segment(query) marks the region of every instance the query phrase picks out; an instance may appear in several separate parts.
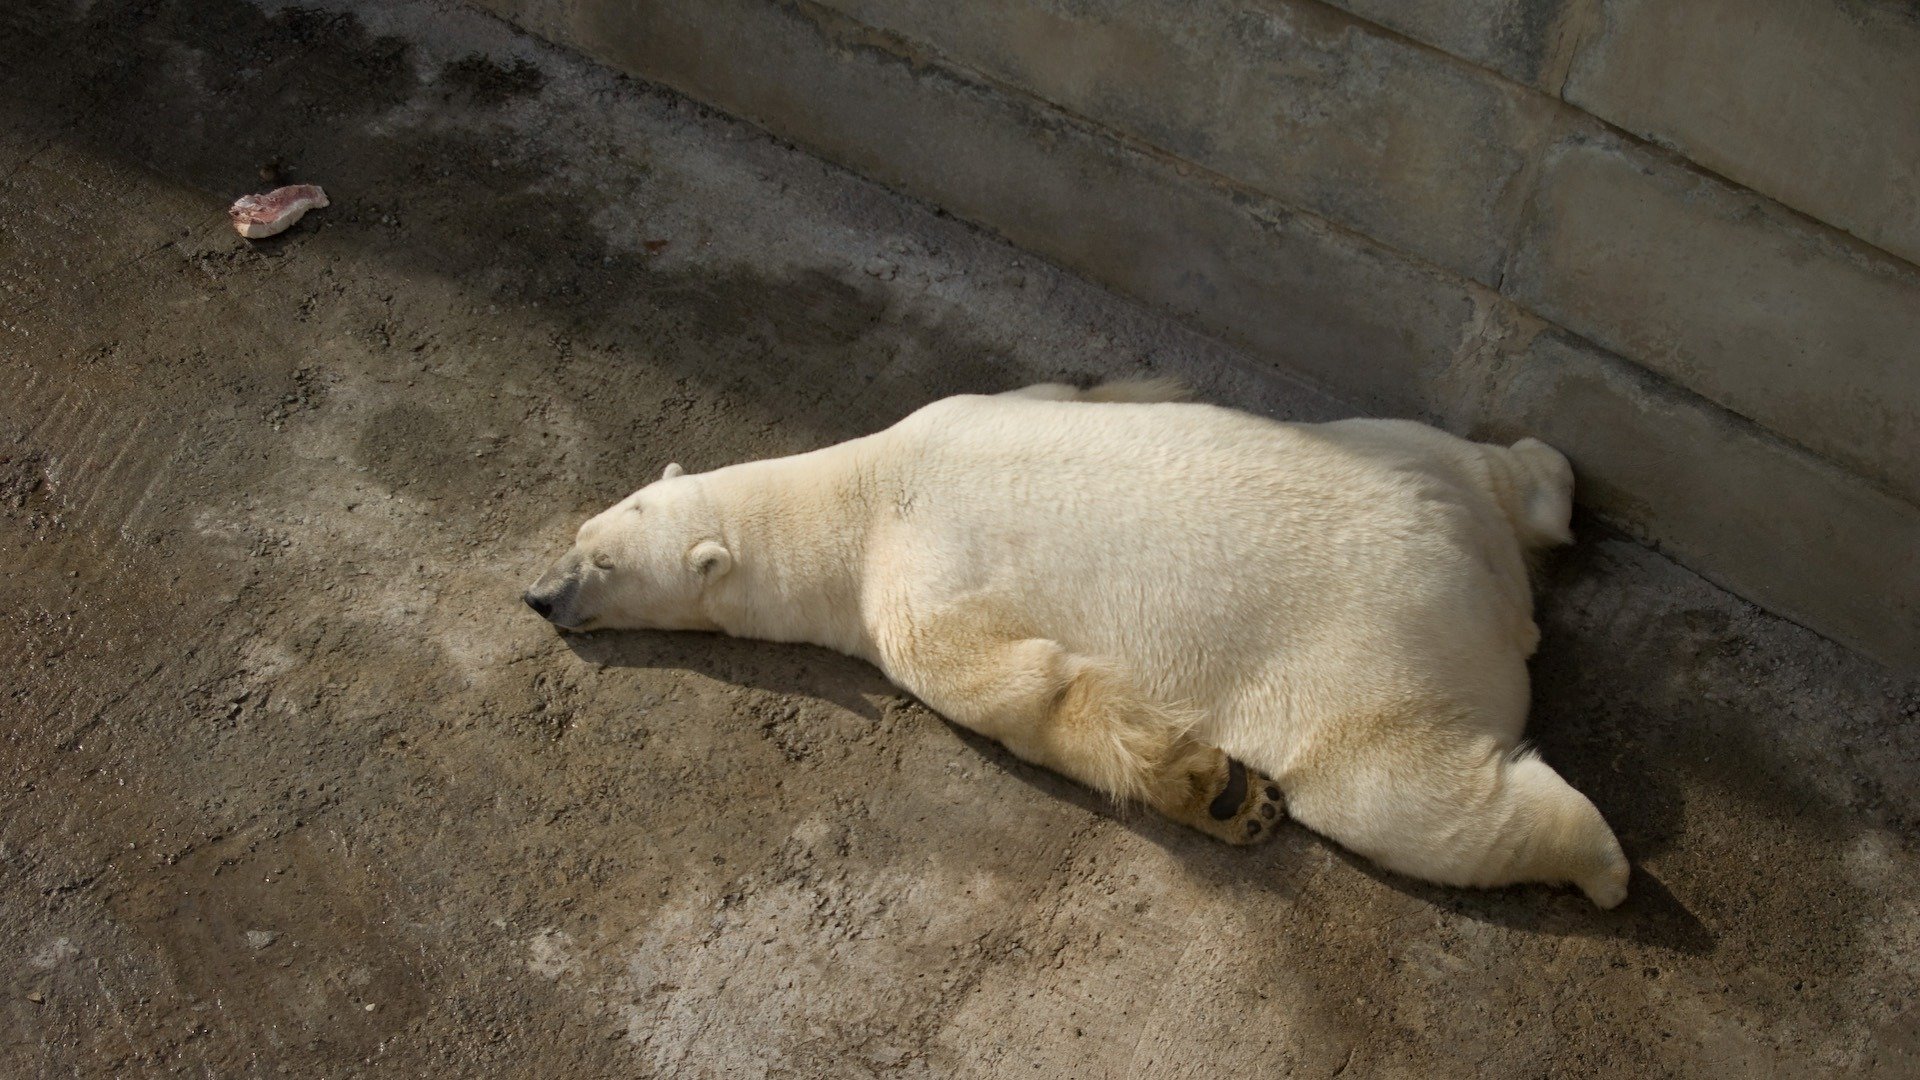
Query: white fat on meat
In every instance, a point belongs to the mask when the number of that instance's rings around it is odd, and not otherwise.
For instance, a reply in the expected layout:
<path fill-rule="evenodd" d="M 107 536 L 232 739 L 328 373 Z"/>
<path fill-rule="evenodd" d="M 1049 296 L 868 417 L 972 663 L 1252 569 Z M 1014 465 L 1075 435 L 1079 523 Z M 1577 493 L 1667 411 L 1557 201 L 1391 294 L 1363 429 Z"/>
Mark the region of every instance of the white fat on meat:
<path fill-rule="evenodd" d="M 302 184 L 281 187 L 267 193 L 247 195 L 236 201 L 228 210 L 237 233 L 246 238 L 255 239 L 275 235 L 288 229 L 309 210 L 328 206 L 329 202 L 323 190 L 316 185 Z"/>

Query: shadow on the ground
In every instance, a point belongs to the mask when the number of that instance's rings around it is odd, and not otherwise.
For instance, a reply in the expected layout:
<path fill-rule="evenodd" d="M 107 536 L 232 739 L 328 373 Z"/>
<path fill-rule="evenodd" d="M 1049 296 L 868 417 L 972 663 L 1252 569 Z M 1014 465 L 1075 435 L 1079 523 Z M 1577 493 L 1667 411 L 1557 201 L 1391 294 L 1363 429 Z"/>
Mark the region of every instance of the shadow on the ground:
<path fill-rule="evenodd" d="M 1554 936 L 1633 942 L 1690 955 L 1713 953 L 1719 937 L 1659 879 L 1642 867 L 1636 866 L 1630 882 L 1628 899 L 1616 909 L 1602 912 L 1569 887 L 1559 889 L 1531 886 L 1484 891 L 1450 888 L 1421 882 L 1383 870 L 1325 840 L 1321 840 L 1347 864 L 1403 894 L 1465 918 L 1523 932 Z"/>
<path fill-rule="evenodd" d="M 1215 882 L 1251 882 L 1280 899 L 1294 894 L 1299 887 L 1290 866 L 1319 847 L 1346 866 L 1421 903 L 1464 918 L 1538 935 L 1627 941 L 1692 955 L 1712 953 L 1718 937 L 1658 878 L 1636 866 L 1627 901 L 1612 911 L 1600 911 L 1571 888 L 1524 886 L 1493 890 L 1459 889 L 1425 883 L 1387 871 L 1290 821 L 1269 843 L 1249 848 L 1231 848 L 1142 809 L 1116 807 L 1112 801 L 1065 778 L 1018 760 L 993 741 L 960 729 L 961 739 L 1011 776 L 1048 795 L 1075 803 L 1090 813 L 1112 819 L 1180 859 L 1190 872 Z"/>
<path fill-rule="evenodd" d="M 822 700 L 870 721 L 880 719 L 882 699 L 905 696 L 870 665 L 827 649 L 812 646 L 777 644 L 732 638 L 721 634 L 647 631 L 603 631 L 586 634 L 563 634 L 563 643 L 577 658 L 600 667 L 661 669 L 689 671 L 717 681 L 777 694 L 803 696 Z"/>
<path fill-rule="evenodd" d="M 1689 954 L 1712 952 L 1717 938 L 1656 876 L 1636 867 L 1628 902 L 1613 912 L 1599 912 L 1569 890 L 1526 887 L 1481 892 L 1431 885 L 1385 871 L 1294 824 L 1266 845 L 1233 849 L 1137 807 L 1124 807 L 1062 776 L 1022 761 L 993 740 L 942 720 L 982 760 L 1052 799 L 1060 799 L 1119 824 L 1166 850 L 1201 878 L 1252 882 L 1280 895 L 1290 894 L 1295 886 L 1287 864 L 1316 845 L 1329 850 L 1350 867 L 1416 900 L 1470 919 L 1536 934 L 1626 940 Z M 565 647 L 582 660 L 599 666 L 684 670 L 726 683 L 771 693 L 813 697 L 873 721 L 879 719 L 881 699 L 908 697 L 864 663 L 821 648 L 748 641 L 722 635 L 636 631 L 564 636 Z"/>

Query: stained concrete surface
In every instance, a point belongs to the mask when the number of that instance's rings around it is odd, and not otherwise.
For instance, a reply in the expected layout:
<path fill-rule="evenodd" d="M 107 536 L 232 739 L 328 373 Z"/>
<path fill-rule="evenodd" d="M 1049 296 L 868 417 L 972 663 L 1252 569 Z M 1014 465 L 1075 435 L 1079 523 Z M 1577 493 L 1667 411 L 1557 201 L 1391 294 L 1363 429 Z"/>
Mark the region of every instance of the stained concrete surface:
<path fill-rule="evenodd" d="M 1581 544 L 1546 567 L 1533 732 L 1545 754 L 1604 809 L 1636 863 L 1633 898 L 1612 914 L 1546 888 L 1469 894 L 1382 874 L 1296 828 L 1255 852 L 1235 851 L 1099 800 L 944 724 L 859 664 L 821 651 L 678 634 L 557 638 L 514 598 L 580 518 L 678 460 L 694 469 L 813 446 L 880 426 L 941 393 L 1146 370 L 1186 375 L 1211 398 L 1300 419 L 1342 414 L 1341 404 L 1257 374 L 1240 357 L 984 236 L 670 96 L 602 72 L 463 9 L 424 2 L 262 9 L 232 0 L 27 0 L 0 11 L 0 552 L 0 1075 L 1005 1076 L 1913 1075 L 1920 1068 L 1919 689 L 1585 522 Z M 231 235 L 221 209 L 274 162 L 288 178 L 325 184 L 336 203 L 280 238 L 251 245 Z"/>

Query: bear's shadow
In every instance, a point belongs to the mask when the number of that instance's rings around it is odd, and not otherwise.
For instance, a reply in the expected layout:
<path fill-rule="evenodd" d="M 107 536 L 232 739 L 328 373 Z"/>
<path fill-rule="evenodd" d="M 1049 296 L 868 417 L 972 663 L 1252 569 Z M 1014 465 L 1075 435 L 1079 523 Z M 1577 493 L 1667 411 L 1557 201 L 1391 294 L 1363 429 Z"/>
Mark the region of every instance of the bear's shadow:
<path fill-rule="evenodd" d="M 567 648 L 579 659 L 601 667 L 683 670 L 735 686 L 783 695 L 797 695 L 824 701 L 871 721 L 880 720 L 882 700 L 906 696 L 867 663 L 823 648 L 739 639 L 716 633 L 647 631 L 602 631 L 561 636 Z"/>
<path fill-rule="evenodd" d="M 1167 851 L 1192 873 L 1209 882 L 1255 884 L 1286 900 L 1297 893 L 1300 881 L 1289 869 L 1328 855 L 1403 895 L 1455 916 L 1527 933 L 1631 942 L 1698 956 L 1713 951 L 1717 937 L 1660 880 L 1636 865 L 1627 902 L 1613 912 L 1598 911 L 1573 890 L 1523 886 L 1492 890 L 1458 889 L 1424 883 L 1382 869 L 1294 823 L 1264 845 L 1233 849 L 1140 808 L 1124 807 L 1060 775 L 1018 759 L 998 743 L 943 719 L 943 723 L 983 761 L 1050 798 L 1068 801 L 1097 816 L 1106 818 Z M 739 687 L 824 701 L 876 723 L 881 719 L 886 701 L 912 699 L 865 662 L 818 647 L 734 639 L 721 634 L 633 631 L 564 636 L 565 646 L 583 661 L 605 667 L 683 670 Z"/>
<path fill-rule="evenodd" d="M 992 740 L 948 723 L 961 740 L 1008 775 L 1052 797 L 1075 803 L 1094 815 L 1106 817 L 1167 851 L 1197 876 L 1214 883 L 1254 884 L 1285 900 L 1296 894 L 1300 885 L 1289 871 L 1305 860 L 1331 857 L 1408 897 L 1455 916 L 1523 932 L 1552 936 L 1624 941 L 1696 956 L 1712 952 L 1718 938 L 1656 877 L 1636 864 L 1627 901 L 1613 911 L 1601 911 L 1570 887 L 1518 886 L 1489 890 L 1455 888 L 1418 881 L 1384 869 L 1291 821 L 1267 843 L 1242 849 L 1227 846 L 1141 808 L 1123 807 L 1059 775 L 1020 760 Z"/>

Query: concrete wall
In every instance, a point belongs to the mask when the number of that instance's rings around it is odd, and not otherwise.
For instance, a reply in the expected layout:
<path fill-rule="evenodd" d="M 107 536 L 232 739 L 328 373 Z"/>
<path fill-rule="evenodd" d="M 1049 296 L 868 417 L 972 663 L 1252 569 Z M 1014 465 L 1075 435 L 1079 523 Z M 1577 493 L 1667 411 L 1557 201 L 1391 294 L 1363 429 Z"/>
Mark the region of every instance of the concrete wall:
<path fill-rule="evenodd" d="M 1181 316 L 1376 413 L 1419 416 L 1483 438 L 1540 433 L 1574 458 L 1588 507 L 1738 593 L 1900 667 L 1920 667 L 1920 13 L 1890 0 L 970 0 L 479 0 L 533 31 L 748 118 L 824 156 L 926 199 L 1071 268 Z"/>

